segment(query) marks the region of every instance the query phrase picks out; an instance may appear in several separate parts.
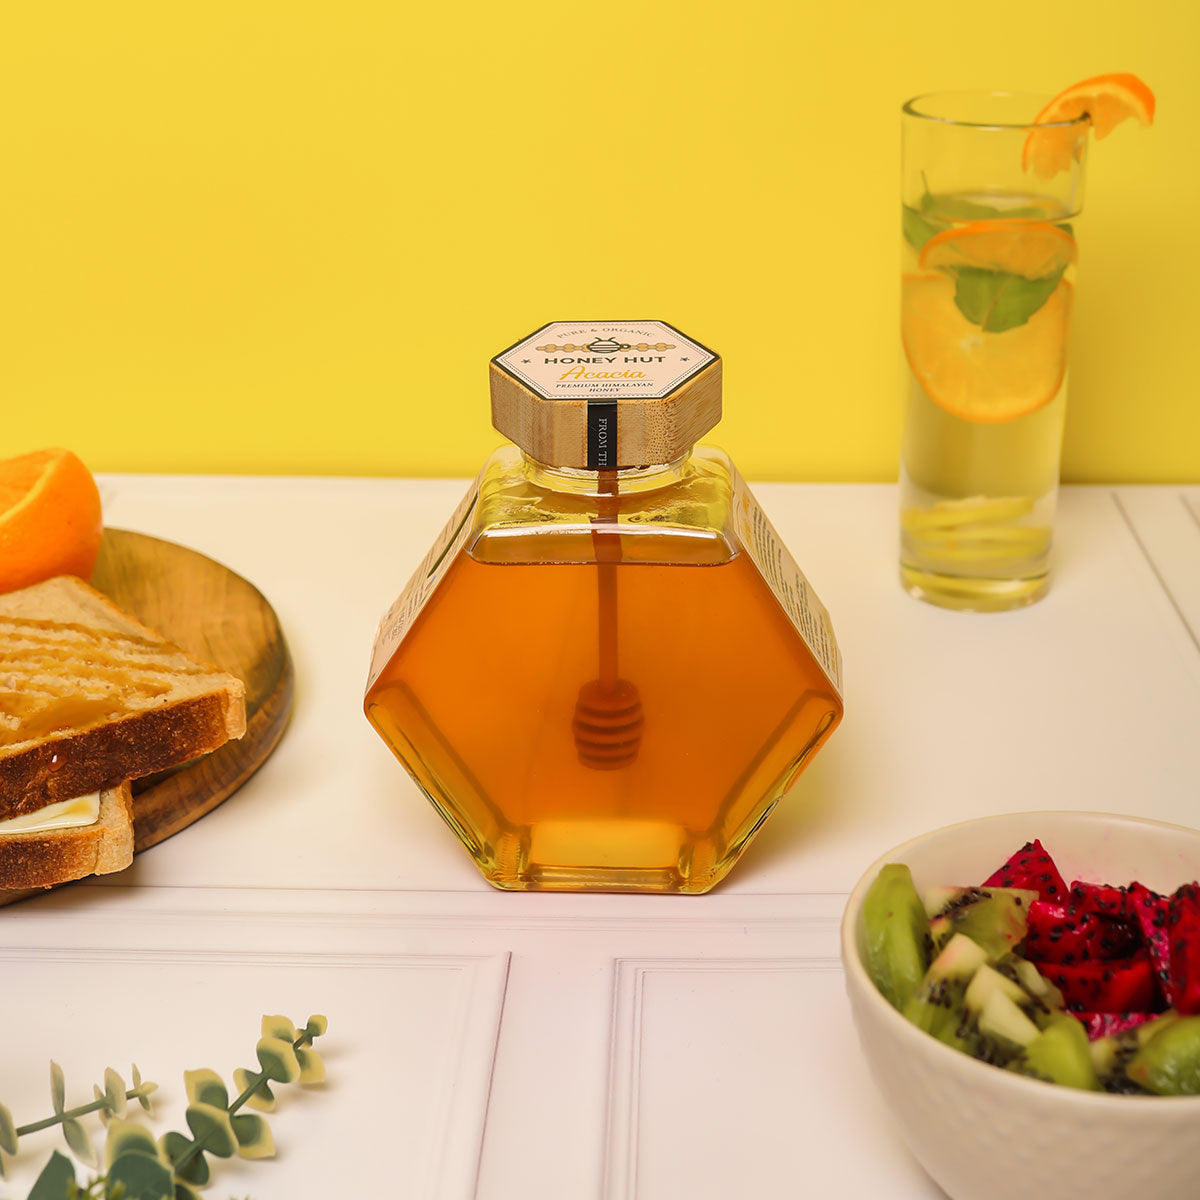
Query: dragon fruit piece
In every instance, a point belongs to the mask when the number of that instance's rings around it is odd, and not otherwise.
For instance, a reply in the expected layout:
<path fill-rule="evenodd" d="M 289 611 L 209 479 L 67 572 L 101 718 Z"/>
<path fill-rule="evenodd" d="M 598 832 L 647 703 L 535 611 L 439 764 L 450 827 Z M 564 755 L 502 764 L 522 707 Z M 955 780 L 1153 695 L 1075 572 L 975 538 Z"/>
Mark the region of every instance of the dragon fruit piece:
<path fill-rule="evenodd" d="M 1130 885 L 1127 893 L 1133 913 L 1140 926 L 1147 949 L 1160 986 L 1168 1005 L 1175 1005 L 1175 990 L 1170 969 L 1171 955 L 1168 927 L 1169 909 L 1169 898 L 1162 896 L 1136 882 Z"/>
<path fill-rule="evenodd" d="M 1033 890 L 1037 891 L 1041 900 L 1053 903 L 1063 903 L 1068 899 L 1068 888 L 1055 864 L 1038 839 L 1027 843 L 1002 866 L 983 882 L 984 887 L 992 886 Z"/>
<path fill-rule="evenodd" d="M 1112 1013 L 1106 1012 L 1076 1012 L 1075 1016 L 1085 1027 L 1090 1041 L 1095 1041 L 1103 1037 L 1116 1035 L 1139 1026 L 1153 1019 L 1155 1014 L 1147 1012 Z"/>
<path fill-rule="evenodd" d="M 1161 997 L 1149 955 L 1143 950 L 1127 959 L 1079 964 L 1036 964 L 1041 972 L 1062 991 L 1068 1010 L 1073 1013 L 1090 1012 L 1127 1013 L 1141 1011 L 1158 1011 L 1162 1008 Z"/>
<path fill-rule="evenodd" d="M 1129 887 L 1119 887 L 1076 880 L 1070 886 L 1070 903 L 1078 909 L 1114 920 L 1134 920 L 1131 896 L 1132 888 L 1142 886 L 1134 884 Z"/>
<path fill-rule="evenodd" d="M 1175 1008 L 1183 1015 L 1200 1014 L 1200 883 L 1185 884 L 1170 898 L 1168 913 L 1170 988 Z"/>
<path fill-rule="evenodd" d="M 1029 905 L 1025 949 L 1026 956 L 1032 960 L 1044 963 L 1073 963 L 1119 959 L 1131 956 L 1142 944 L 1141 930 L 1126 922 L 1112 921 L 1069 905 L 1054 904 L 1039 900 Z"/>

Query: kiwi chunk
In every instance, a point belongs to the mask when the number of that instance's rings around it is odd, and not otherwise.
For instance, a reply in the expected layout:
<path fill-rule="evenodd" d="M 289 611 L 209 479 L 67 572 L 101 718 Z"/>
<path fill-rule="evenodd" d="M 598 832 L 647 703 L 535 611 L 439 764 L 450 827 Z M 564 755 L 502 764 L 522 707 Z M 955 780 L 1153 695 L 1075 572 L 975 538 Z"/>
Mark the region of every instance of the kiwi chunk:
<path fill-rule="evenodd" d="M 1030 998 L 1020 985 L 996 970 L 991 966 L 986 964 L 979 967 L 968 986 L 965 996 L 965 1003 L 968 1010 L 978 1015 L 982 1010 L 993 992 L 999 991 L 1021 1006 Z"/>
<path fill-rule="evenodd" d="M 1082 1024 L 1066 1013 L 1056 1016 L 1024 1049 L 1011 1065 L 1018 1072 L 1053 1083 L 1084 1090 L 1099 1091 L 1100 1084 L 1090 1051 L 1087 1034 Z"/>
<path fill-rule="evenodd" d="M 1180 1020 L 1180 1015 L 1174 1010 L 1168 1010 L 1156 1018 L 1119 1034 L 1102 1037 L 1091 1043 L 1090 1052 L 1096 1070 L 1104 1090 L 1112 1092 L 1139 1092 L 1144 1090 L 1127 1076 L 1126 1068 L 1145 1045 L 1160 1033 Z"/>
<path fill-rule="evenodd" d="M 1016 955 L 1010 955 L 996 963 L 998 970 L 1019 982 L 1028 994 L 1041 1003 L 1049 1010 L 1065 1011 L 1066 1007 L 1065 1000 L 1060 989 L 1043 976 L 1035 964 Z"/>
<path fill-rule="evenodd" d="M 1134 1084 L 1159 1095 L 1200 1095 L 1200 1015 L 1179 1019 L 1158 1030 L 1146 1040 L 1126 1066 L 1126 1075 Z"/>
<path fill-rule="evenodd" d="M 934 946 L 940 948 L 956 933 L 962 933 L 985 948 L 991 958 L 998 959 L 1014 951 L 1024 939 L 1028 922 L 1029 903 L 1037 899 L 1037 893 L 1028 890 L 993 887 L 959 889 L 940 898 L 945 907 L 930 920 L 929 927 Z M 931 895 L 928 900 L 935 903 L 939 898 Z"/>
<path fill-rule="evenodd" d="M 969 1054 L 974 1054 L 977 1048 L 978 1037 L 965 1005 L 965 994 L 973 977 L 986 964 L 987 952 L 964 935 L 955 935 L 932 963 L 916 993 L 909 999 L 902 1011 L 907 1020 L 948 1045 Z"/>
<path fill-rule="evenodd" d="M 998 987 L 988 994 L 978 1015 L 977 1022 L 980 1033 L 997 1044 L 1001 1057 L 1010 1057 L 1016 1052 L 1024 1049 L 1039 1036 L 1038 1028 L 1021 1010 L 1013 999 Z"/>
<path fill-rule="evenodd" d="M 903 864 L 888 864 L 880 871 L 864 898 L 862 913 L 866 964 L 868 972 L 884 997 L 895 1007 L 902 1010 L 919 987 L 929 965 L 929 924 L 920 897 L 915 889 L 909 868 Z"/>

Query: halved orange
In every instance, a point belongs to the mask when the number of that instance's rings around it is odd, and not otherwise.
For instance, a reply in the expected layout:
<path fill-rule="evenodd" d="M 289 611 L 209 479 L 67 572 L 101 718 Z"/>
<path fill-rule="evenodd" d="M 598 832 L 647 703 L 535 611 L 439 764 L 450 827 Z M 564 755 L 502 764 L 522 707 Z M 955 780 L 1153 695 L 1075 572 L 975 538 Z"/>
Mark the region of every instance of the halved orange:
<path fill-rule="evenodd" d="M 907 274 L 902 277 L 902 341 L 911 370 L 928 396 L 943 409 L 967 421 L 995 424 L 1016 419 L 1049 403 L 1057 393 L 1065 376 L 1073 287 L 1062 279 L 1043 305 L 1025 323 L 1000 333 L 985 332 L 965 318 L 955 303 L 955 281 L 944 274 Z"/>
<path fill-rule="evenodd" d="M 90 576 L 99 550 L 102 533 L 101 507 L 98 489 L 89 470 L 78 457 L 66 449 L 54 448 L 31 453 L 0 462 L 0 592 L 17 590 L 60 574 L 73 574 L 85 579 Z"/>
<path fill-rule="evenodd" d="M 1067 231 L 1049 223 L 1023 220 L 979 220 L 946 230 L 929 239 L 922 248 L 918 265 L 924 270 L 969 267 L 1007 272 L 1031 279 L 1043 278 L 1063 269 L 1077 259 L 1076 241 Z"/>
<path fill-rule="evenodd" d="M 1120 122 L 1133 117 L 1146 126 L 1152 125 L 1155 111 L 1155 97 L 1149 87 L 1135 75 L 1128 73 L 1112 73 L 1089 78 L 1067 88 L 1052 99 L 1034 119 L 1037 124 L 1074 121 L 1085 115 L 1097 138 L 1105 138 Z M 1059 126 L 1033 131 L 1027 137 L 1023 151 L 1023 166 L 1026 171 L 1032 169 L 1040 178 L 1047 179 L 1071 166 L 1072 157 L 1077 158 L 1081 151 L 1080 131 L 1076 128 Z"/>

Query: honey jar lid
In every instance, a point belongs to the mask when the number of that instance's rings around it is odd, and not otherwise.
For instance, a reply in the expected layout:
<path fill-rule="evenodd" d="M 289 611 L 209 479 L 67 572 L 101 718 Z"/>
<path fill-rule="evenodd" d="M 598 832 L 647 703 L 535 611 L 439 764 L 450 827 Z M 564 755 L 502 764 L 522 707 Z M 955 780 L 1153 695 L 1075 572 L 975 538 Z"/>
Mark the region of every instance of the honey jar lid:
<path fill-rule="evenodd" d="M 540 462 L 559 467 L 604 470 L 668 463 L 684 455 L 721 419 L 721 357 L 664 321 L 565 321 L 546 324 L 490 360 L 492 418 L 495 428 Z"/>

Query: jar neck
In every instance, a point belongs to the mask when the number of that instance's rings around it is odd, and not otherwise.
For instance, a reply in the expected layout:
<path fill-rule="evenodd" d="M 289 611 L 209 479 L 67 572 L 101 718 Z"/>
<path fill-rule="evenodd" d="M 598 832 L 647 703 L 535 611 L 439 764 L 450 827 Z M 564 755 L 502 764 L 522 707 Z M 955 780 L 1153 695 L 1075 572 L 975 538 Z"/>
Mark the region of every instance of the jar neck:
<path fill-rule="evenodd" d="M 675 484 L 684 476 L 691 457 L 691 449 L 670 463 L 641 466 L 602 471 L 554 466 L 542 462 L 523 452 L 523 469 L 527 479 L 536 486 L 555 491 L 592 496 L 618 493 L 622 495 L 646 492 Z"/>

